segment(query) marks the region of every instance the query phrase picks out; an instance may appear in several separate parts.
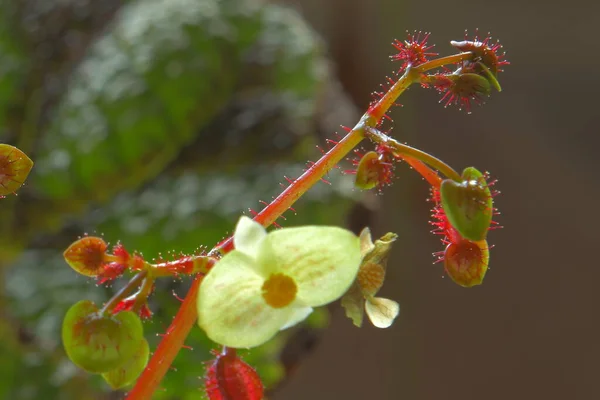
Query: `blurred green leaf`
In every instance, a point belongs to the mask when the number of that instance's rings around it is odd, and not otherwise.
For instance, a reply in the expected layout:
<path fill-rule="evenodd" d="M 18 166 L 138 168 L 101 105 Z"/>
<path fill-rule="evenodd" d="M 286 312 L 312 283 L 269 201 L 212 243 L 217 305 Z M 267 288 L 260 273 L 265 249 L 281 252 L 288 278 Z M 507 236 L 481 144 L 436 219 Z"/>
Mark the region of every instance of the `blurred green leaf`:
<path fill-rule="evenodd" d="M 60 341 L 60 325 L 67 308 L 85 298 L 101 304 L 114 292 L 75 274 L 62 259 L 62 251 L 82 233 L 103 234 L 108 242 L 122 241 L 127 249 L 142 251 L 147 259 L 162 256 L 170 260 L 167 251 L 193 253 L 200 245 L 212 246 L 230 232 L 242 212 L 262 209 L 261 203 L 280 193 L 279 182 L 302 173 L 305 160 L 316 158 L 314 127 L 324 83 L 330 79 L 320 41 L 295 12 L 255 0 L 140 0 L 126 2 L 71 70 L 66 91 L 57 97 L 60 103 L 48 105 L 40 126 L 29 125 L 35 150 L 31 155 L 36 167 L 17 197 L 7 199 L 0 208 L 0 247 L 9 247 L 11 256 L 18 256 L 6 273 L 4 285 L 10 313 L 33 338 L 27 349 L 14 356 L 7 352 L 6 361 L 23 356 L 14 370 L 15 378 L 2 394 L 18 399 L 54 398 L 66 400 L 96 398 L 109 387 L 100 379 L 78 370 L 65 358 Z M 354 194 L 351 181 L 335 172 L 330 186 L 320 182 L 298 204 L 280 222 L 284 226 L 340 223 Z M 210 359 L 211 344 L 197 327 L 185 341 L 194 351 L 182 350 L 155 398 L 168 399 L 200 398 L 202 392 L 203 361 Z M 143 327 L 153 350 L 180 305 L 172 294 L 185 295 L 190 279 L 160 280 L 149 303 L 156 316 Z M 284 334 L 246 356 L 268 385 L 275 384 L 284 372 L 278 356 L 288 337 Z M 16 95 L 25 64 L 19 64 L 4 96 L 0 84 L 0 108 L 7 112 L 9 102 L 23 101 Z M 27 50 L 5 44 L 9 33 L 0 19 L 0 55 L 6 49 Z M 23 62 L 33 58 L 24 53 Z"/>

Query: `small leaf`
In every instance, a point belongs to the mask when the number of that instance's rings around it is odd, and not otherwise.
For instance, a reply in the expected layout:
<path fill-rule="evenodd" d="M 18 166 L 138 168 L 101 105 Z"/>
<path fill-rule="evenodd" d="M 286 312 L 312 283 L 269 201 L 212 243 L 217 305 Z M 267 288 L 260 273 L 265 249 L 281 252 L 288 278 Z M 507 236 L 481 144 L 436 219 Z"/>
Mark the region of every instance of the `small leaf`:
<path fill-rule="evenodd" d="M 490 190 L 483 174 L 474 168 L 470 167 L 464 170 L 462 176 L 463 181 L 459 183 L 449 179 L 443 180 L 440 190 L 442 206 L 452 226 L 465 238 L 472 241 L 484 240 L 491 224 L 493 211 L 493 205 L 492 196 Z"/>
<path fill-rule="evenodd" d="M 102 374 L 102 376 L 107 383 L 115 390 L 122 388 L 134 382 L 144 370 L 149 360 L 149 346 L 146 339 L 142 339 L 139 343 L 138 348 L 135 352 L 132 357 L 119 367 L 108 372 Z"/>

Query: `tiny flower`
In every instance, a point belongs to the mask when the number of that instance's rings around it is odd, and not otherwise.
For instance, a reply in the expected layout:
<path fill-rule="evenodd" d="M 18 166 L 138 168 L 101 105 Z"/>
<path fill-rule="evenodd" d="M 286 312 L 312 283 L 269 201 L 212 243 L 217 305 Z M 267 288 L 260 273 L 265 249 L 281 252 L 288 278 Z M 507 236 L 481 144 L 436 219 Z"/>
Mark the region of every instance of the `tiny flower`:
<path fill-rule="evenodd" d="M 7 144 L 0 144 L 0 196 L 1 196 L 13 193 L 23 184 L 27 177 L 33 166 L 33 162 L 27 155 L 17 148 Z"/>
<path fill-rule="evenodd" d="M 361 251 L 363 258 L 356 280 L 348 292 L 342 299 L 342 305 L 346 310 L 346 315 L 351 318 L 356 326 L 361 327 L 364 314 L 363 307 L 373 325 L 379 328 L 385 328 L 390 327 L 399 312 L 399 305 L 395 301 L 375 296 L 384 283 L 387 261 L 392 244 L 398 236 L 393 233 L 389 233 L 372 243 L 370 229 L 366 228 L 360 234 L 361 246 Z"/>
<path fill-rule="evenodd" d="M 207 370 L 205 389 L 209 400 L 262 400 L 264 390 L 263 385 L 258 374 L 253 368 L 238 357 L 235 349 L 230 348 L 226 348 L 222 353 L 218 354 Z"/>
<path fill-rule="evenodd" d="M 325 305 L 341 297 L 348 289 L 356 277 L 361 260 L 359 239 L 349 231 L 341 228 L 311 226 L 280 229 L 269 233 L 259 224 L 243 216 L 238 223 L 233 237 L 235 249 L 227 254 L 210 270 L 200 287 L 197 302 L 199 325 L 213 341 L 229 347 L 254 347 L 266 342 L 280 330 L 294 325 L 306 318 L 312 311 L 312 307 Z"/>

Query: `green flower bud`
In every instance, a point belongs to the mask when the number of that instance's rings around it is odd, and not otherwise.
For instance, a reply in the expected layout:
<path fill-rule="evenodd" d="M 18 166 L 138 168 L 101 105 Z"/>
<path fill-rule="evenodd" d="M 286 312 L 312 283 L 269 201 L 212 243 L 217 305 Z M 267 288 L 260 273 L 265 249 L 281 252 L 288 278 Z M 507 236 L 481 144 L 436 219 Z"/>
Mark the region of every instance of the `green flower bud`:
<path fill-rule="evenodd" d="M 477 241 L 484 240 L 491 225 L 493 210 L 493 205 L 492 196 L 490 190 L 483 174 L 473 167 L 469 167 L 464 170 L 462 176 L 463 181 L 459 183 L 449 179 L 443 181 L 440 190 L 442 207 L 447 216 L 449 221 L 454 228 L 465 238 L 472 241 Z"/>

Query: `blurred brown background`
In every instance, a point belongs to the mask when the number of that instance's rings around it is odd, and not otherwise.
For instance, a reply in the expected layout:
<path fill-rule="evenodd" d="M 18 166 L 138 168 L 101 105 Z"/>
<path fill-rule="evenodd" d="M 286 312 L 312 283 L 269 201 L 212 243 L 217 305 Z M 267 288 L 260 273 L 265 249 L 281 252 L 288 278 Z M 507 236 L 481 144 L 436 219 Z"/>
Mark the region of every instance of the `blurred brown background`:
<path fill-rule="evenodd" d="M 598 282 L 600 271 L 595 250 L 598 240 L 598 214 L 595 203 L 598 198 L 598 135 L 599 49 L 596 29 L 600 8 L 595 2 L 456 1 L 340 0 L 288 0 L 324 35 L 344 86 L 360 110 L 365 108 L 371 93 L 394 66 L 387 61 L 393 38 L 403 38 L 405 30 L 433 31 L 430 41 L 441 54 L 450 54 L 449 39 L 462 40 L 464 29 L 489 31 L 504 44 L 510 64 L 500 78 L 504 91 L 470 114 L 436 105 L 436 94 L 414 88 L 401 98 L 404 108 L 393 111 L 395 137 L 433 153 L 460 169 L 468 163 L 489 171 L 500 180 L 497 204 L 502 213 L 499 220 L 506 228 L 489 235 L 495 247 L 484 286 L 466 290 L 443 278 L 442 265 L 431 265 L 430 252 L 440 250 L 440 243 L 428 233 L 426 187 L 415 174 L 400 172 L 398 182 L 379 199 L 385 206 L 376 216 L 376 232 L 397 231 L 400 235 L 382 293 L 401 302 L 401 314 L 393 328 L 383 331 L 370 327 L 351 329 L 340 308 L 335 310 L 332 328 L 325 333 L 315 352 L 299 367 L 295 377 L 278 394 L 277 399 L 545 399 L 600 399 L 600 388 L 597 384 L 600 328 Z"/>

